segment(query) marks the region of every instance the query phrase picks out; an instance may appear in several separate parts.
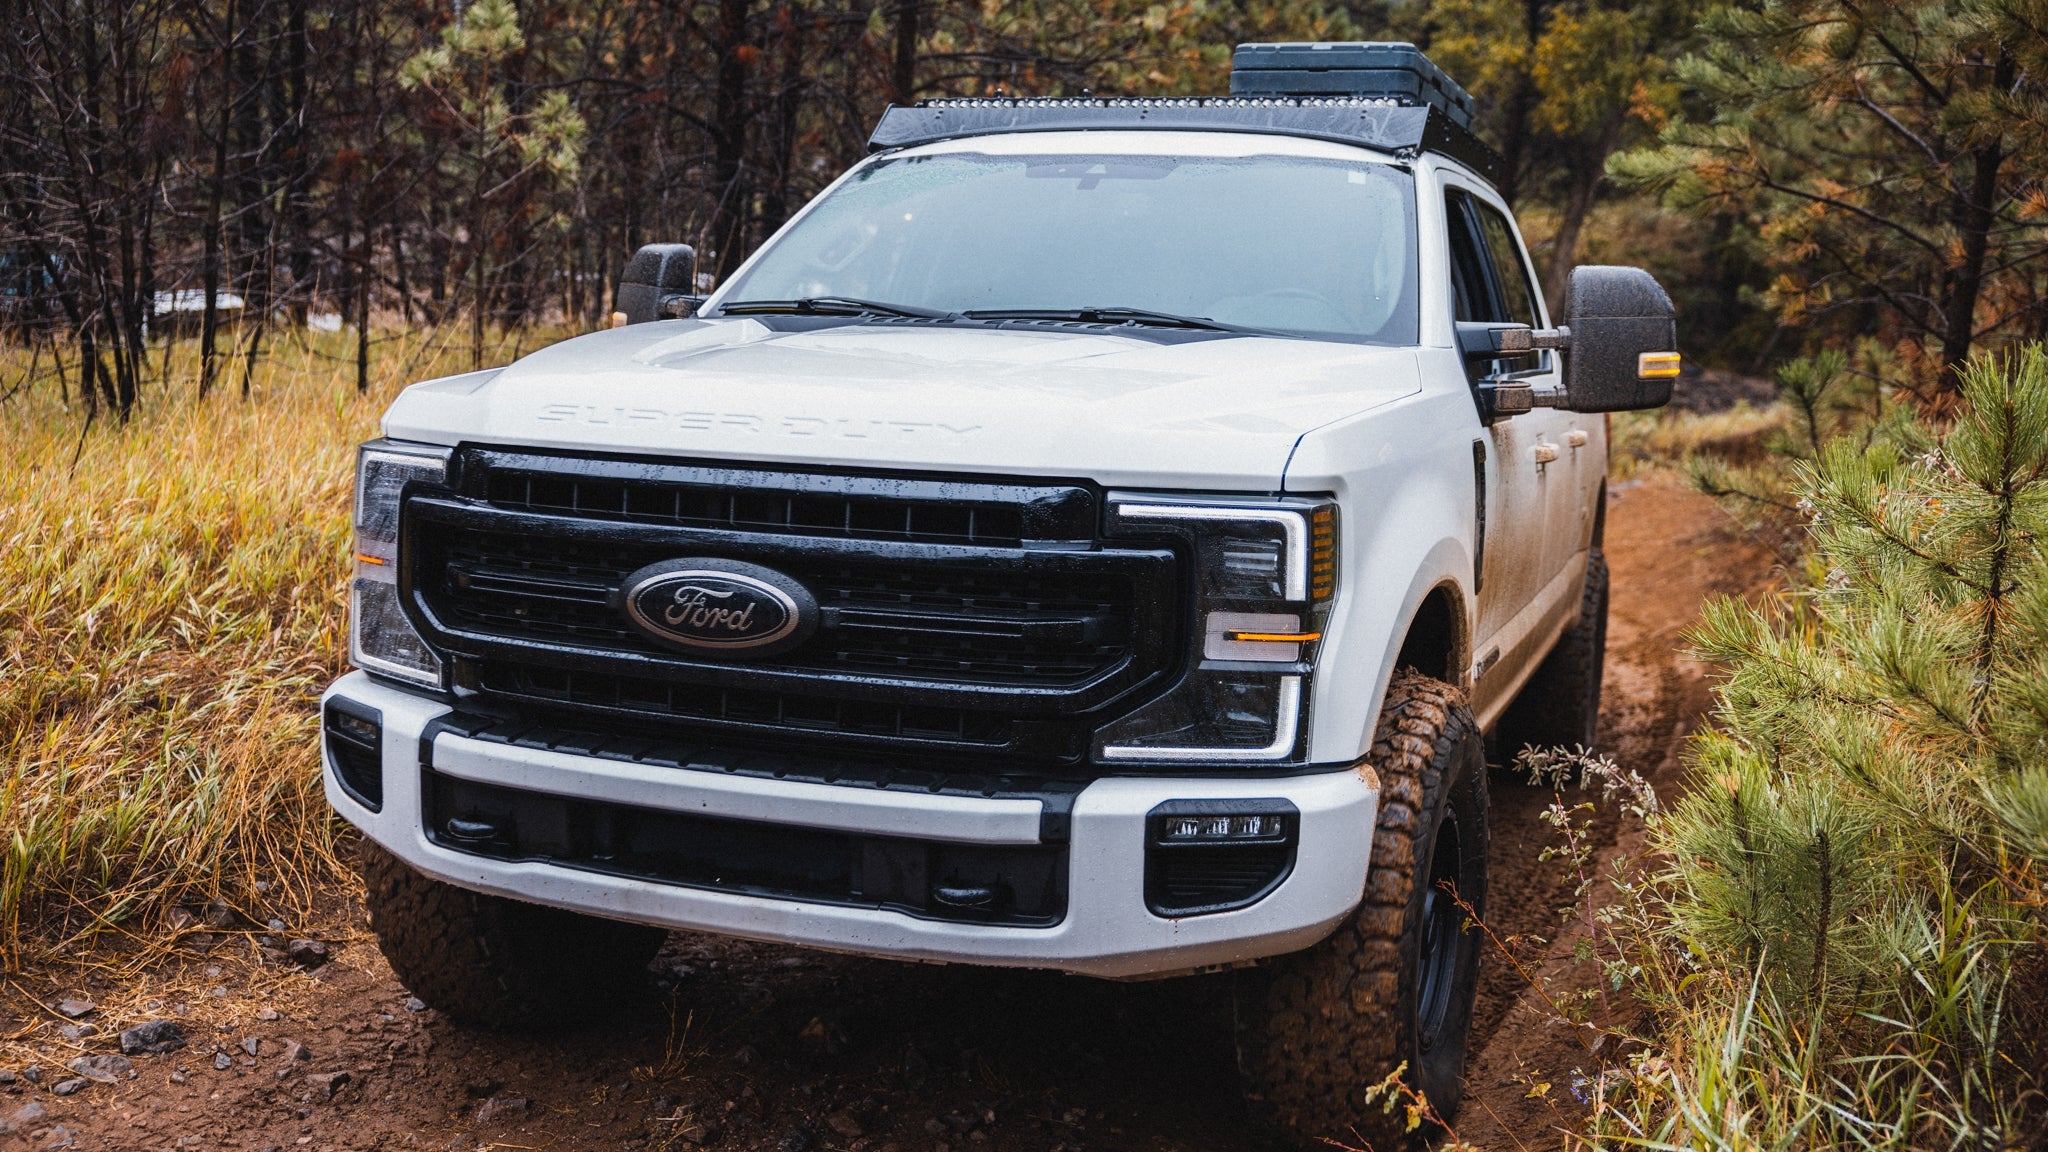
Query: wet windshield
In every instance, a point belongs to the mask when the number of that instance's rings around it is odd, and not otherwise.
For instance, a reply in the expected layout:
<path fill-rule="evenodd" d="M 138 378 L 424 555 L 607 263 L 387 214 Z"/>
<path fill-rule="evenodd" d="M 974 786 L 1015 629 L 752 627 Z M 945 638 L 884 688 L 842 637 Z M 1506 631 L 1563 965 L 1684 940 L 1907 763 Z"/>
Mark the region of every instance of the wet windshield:
<path fill-rule="evenodd" d="M 950 153 L 883 160 L 838 187 L 779 239 L 723 298 L 727 308 L 857 312 L 869 306 L 900 314 L 1071 315 L 1110 322 L 1258 329 L 1292 335 L 1394 344 L 1417 342 L 1414 182 L 1407 172 L 1387 164 L 1282 156 L 1234 158 L 1149 155 L 1001 155 Z"/>

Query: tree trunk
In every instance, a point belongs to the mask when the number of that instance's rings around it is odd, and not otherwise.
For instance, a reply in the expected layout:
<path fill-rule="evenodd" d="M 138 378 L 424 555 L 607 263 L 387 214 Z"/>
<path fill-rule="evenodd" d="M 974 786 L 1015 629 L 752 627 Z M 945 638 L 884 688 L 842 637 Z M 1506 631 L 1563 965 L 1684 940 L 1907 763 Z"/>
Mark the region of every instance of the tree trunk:
<path fill-rule="evenodd" d="M 237 4 L 234 0 L 227 0 L 221 36 L 221 84 L 219 117 L 213 142 L 212 167 L 203 237 L 203 279 L 204 297 L 201 331 L 199 396 L 203 399 L 209 392 L 216 377 L 216 350 L 219 326 L 218 300 L 221 286 L 222 240 L 222 214 L 236 70 L 233 63 Z"/>
<path fill-rule="evenodd" d="M 1577 161 L 1572 170 L 1572 183 L 1560 214 L 1558 226 L 1543 276 L 1543 287 L 1546 299 L 1554 311 L 1562 306 L 1568 284 L 1569 274 L 1577 259 L 1579 241 L 1605 175 L 1605 162 L 1620 135 L 1623 115 L 1617 111 L 1603 127 L 1598 138 L 1575 150 Z M 1554 323 L 1562 317 L 1552 316 Z"/>
<path fill-rule="evenodd" d="M 914 102 L 916 89 L 915 78 L 919 41 L 921 34 L 922 0 L 897 0 L 894 14 L 893 37 L 890 77 L 890 100 L 893 105 L 907 106 Z"/>
<path fill-rule="evenodd" d="M 763 226 L 765 231 L 772 231 L 785 222 L 790 214 L 791 177 L 797 161 L 795 153 L 798 131 L 798 118 L 804 86 L 802 75 L 805 25 L 805 14 L 794 6 L 781 9 L 784 21 L 781 66 L 776 95 L 775 173 L 766 197 Z"/>
<path fill-rule="evenodd" d="M 413 303 L 406 268 L 406 262 L 400 225 L 394 221 L 387 226 L 393 266 L 395 290 L 398 294 L 403 316 L 408 326 L 414 322 Z"/>
<path fill-rule="evenodd" d="M 282 162 L 279 182 L 283 192 L 280 210 L 288 230 L 282 239 L 291 278 L 283 295 L 293 325 L 303 329 L 314 290 L 313 242 L 309 206 L 313 137 L 306 131 L 309 99 L 307 9 L 306 0 L 287 0 L 283 67 L 277 81 L 279 155 Z"/>
<path fill-rule="evenodd" d="M 485 264 L 487 257 L 487 243 L 485 235 L 483 168 L 480 160 L 476 179 L 471 190 L 471 255 L 472 305 L 471 311 L 472 371 L 482 369 L 485 322 L 486 286 Z"/>
<path fill-rule="evenodd" d="M 358 182 L 356 200 L 357 230 L 360 242 L 352 268 L 355 282 L 354 304 L 356 333 L 356 386 L 359 393 L 367 393 L 369 380 L 369 319 L 373 266 L 373 242 L 374 230 L 363 205 L 365 193 L 362 184 Z"/>
<path fill-rule="evenodd" d="M 1525 149 L 1529 106 L 1532 102 L 1527 78 L 1521 78 L 1517 83 L 1507 103 L 1502 132 L 1502 178 L 1499 190 L 1503 200 L 1511 210 L 1515 207 L 1521 190 L 1520 186 L 1525 162 Z"/>
<path fill-rule="evenodd" d="M 712 128 L 714 152 L 712 235 L 715 274 L 721 283 L 742 261 L 748 199 L 742 186 L 747 123 L 745 89 L 747 80 L 746 37 L 749 0 L 718 0 L 718 57 Z"/>
<path fill-rule="evenodd" d="M 1968 359 L 1974 339 L 1976 307 L 1980 296 L 1990 233 L 1994 225 L 2000 169 L 2006 157 L 1999 138 L 1972 152 L 1973 170 L 1968 201 L 1958 206 L 1956 218 L 1963 249 L 1945 300 L 1941 391 L 1952 395 L 1960 386 L 1958 372 Z M 2015 68 L 2010 56 L 2002 53 L 1994 70 L 1993 89 L 2004 91 L 2013 85 Z"/>
<path fill-rule="evenodd" d="M 1501 150 L 1503 175 L 1500 190 L 1504 201 L 1512 210 L 1522 190 L 1521 183 L 1526 170 L 1529 120 L 1537 97 L 1527 59 L 1520 70 L 1506 105 L 1502 130 Z M 1525 51 L 1532 57 L 1546 22 L 1549 0 L 1523 0 Z"/>

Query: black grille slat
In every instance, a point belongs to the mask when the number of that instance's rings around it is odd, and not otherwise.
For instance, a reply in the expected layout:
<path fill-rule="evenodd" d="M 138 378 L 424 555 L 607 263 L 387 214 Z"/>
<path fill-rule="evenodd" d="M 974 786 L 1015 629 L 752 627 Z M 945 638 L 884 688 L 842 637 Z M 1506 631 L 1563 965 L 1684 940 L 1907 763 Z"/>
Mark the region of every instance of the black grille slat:
<path fill-rule="evenodd" d="M 555 706 L 610 709 L 665 718 L 742 726 L 769 726 L 912 740 L 939 740 L 999 746 L 1010 740 L 1009 725 L 994 716 L 958 709 L 922 708 L 673 683 L 656 679 L 496 664 L 485 667 L 479 686 L 491 694 Z"/>
<path fill-rule="evenodd" d="M 748 496 L 676 483 L 548 478 L 536 495 L 535 474 L 512 471 L 492 475 L 488 498 L 493 505 L 517 511 L 599 516 L 635 522 L 755 531 L 833 534 L 854 538 L 875 538 L 1014 547 L 1027 538 L 1021 508 L 995 504 L 962 508 L 931 508 L 885 497 L 853 497 Z"/>

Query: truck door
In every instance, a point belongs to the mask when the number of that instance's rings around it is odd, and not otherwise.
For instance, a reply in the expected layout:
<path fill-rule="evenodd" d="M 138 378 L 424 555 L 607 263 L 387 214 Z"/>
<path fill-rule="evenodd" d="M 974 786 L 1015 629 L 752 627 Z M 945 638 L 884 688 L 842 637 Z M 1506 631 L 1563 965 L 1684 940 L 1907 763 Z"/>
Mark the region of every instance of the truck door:
<path fill-rule="evenodd" d="M 1479 576 L 1479 618 L 1475 629 L 1473 711 L 1485 722 L 1511 698 L 1555 631 L 1559 610 L 1570 591 L 1561 578 L 1573 549 L 1554 547 L 1553 534 L 1568 533 L 1576 517 L 1577 487 L 1568 440 L 1574 417 L 1557 409 L 1541 409 L 1498 421 L 1482 435 L 1486 497 L 1485 544 Z M 1453 185 L 1445 191 L 1456 319 L 1546 327 L 1548 318 L 1507 215 L 1474 192 Z M 1488 373 L 1516 373 L 1538 385 L 1556 383 L 1561 367 L 1555 354 L 1547 351 L 1500 359 L 1488 366 Z"/>

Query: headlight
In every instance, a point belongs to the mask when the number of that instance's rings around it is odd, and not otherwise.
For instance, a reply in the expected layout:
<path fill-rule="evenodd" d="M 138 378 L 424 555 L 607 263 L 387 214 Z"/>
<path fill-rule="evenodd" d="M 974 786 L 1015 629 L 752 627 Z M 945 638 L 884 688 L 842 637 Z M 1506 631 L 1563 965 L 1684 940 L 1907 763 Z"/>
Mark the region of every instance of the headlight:
<path fill-rule="evenodd" d="M 350 652 L 352 663 L 366 670 L 436 688 L 443 687 L 443 662 L 418 634 L 403 611 L 397 582 L 399 513 L 402 494 L 407 483 L 443 484 L 446 478 L 450 449 L 380 440 L 364 444 L 359 450 L 354 510 L 354 576 L 351 587 Z"/>
<path fill-rule="evenodd" d="M 1336 588 L 1336 511 L 1334 503 L 1302 500 L 1219 503 L 1126 496 L 1112 500 L 1110 531 L 1118 535 L 1166 532 L 1185 537 L 1194 555 L 1197 623 L 1190 674 L 1168 695 L 1104 728 L 1098 735 L 1097 758 L 1115 762 L 1287 761 L 1299 755 L 1313 662 Z"/>

